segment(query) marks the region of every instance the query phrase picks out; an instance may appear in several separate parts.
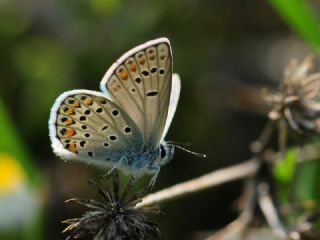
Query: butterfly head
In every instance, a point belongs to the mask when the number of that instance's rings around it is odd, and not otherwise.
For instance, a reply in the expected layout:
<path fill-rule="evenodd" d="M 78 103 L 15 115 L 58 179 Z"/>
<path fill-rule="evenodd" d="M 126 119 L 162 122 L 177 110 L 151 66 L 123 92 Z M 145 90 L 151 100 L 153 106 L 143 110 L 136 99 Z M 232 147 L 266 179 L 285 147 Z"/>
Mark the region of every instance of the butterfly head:
<path fill-rule="evenodd" d="M 175 146 L 171 144 L 168 144 L 164 142 L 160 144 L 159 149 L 159 155 L 155 162 L 157 165 L 161 166 L 165 164 L 172 159 L 174 152 L 174 148 Z"/>

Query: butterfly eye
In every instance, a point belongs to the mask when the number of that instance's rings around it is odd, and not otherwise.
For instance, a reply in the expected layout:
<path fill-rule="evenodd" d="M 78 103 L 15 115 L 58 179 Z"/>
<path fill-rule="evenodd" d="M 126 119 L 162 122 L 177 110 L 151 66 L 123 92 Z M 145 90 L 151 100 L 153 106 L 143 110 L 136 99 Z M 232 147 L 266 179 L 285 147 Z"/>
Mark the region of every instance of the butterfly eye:
<path fill-rule="evenodd" d="M 163 145 L 160 145 L 160 154 L 161 158 L 164 158 L 166 155 L 166 151 Z"/>

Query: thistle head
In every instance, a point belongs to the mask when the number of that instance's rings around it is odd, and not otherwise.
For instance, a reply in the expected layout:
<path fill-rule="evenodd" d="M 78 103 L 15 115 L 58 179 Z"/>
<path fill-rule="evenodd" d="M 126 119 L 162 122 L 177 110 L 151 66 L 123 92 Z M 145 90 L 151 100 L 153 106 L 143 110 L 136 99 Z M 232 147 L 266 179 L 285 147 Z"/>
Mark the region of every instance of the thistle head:
<path fill-rule="evenodd" d="M 129 197 L 129 192 L 134 183 L 134 177 L 131 177 L 125 186 L 123 191 L 120 191 L 118 172 L 115 170 L 112 177 L 113 187 L 110 187 L 107 183 L 109 179 L 103 179 L 101 184 L 92 181 L 88 182 L 95 187 L 103 201 L 99 201 L 91 199 L 79 199 L 75 198 L 66 201 L 69 202 L 74 202 L 86 206 L 89 210 L 82 215 L 82 217 L 65 220 L 63 223 L 65 223 L 69 225 L 62 231 L 70 233 L 66 240 L 73 239 L 86 239 L 88 238 L 96 240 L 131 239 L 135 240 L 142 239 L 158 239 L 160 236 L 159 228 L 157 224 L 148 220 L 147 214 L 155 214 L 159 213 L 158 208 L 152 207 L 147 207 L 137 208 L 136 206 L 141 200 L 142 195 L 147 191 L 145 189 L 141 190 Z"/>
<path fill-rule="evenodd" d="M 301 135 L 308 135 L 320 132 L 320 72 L 310 73 L 313 65 L 313 56 L 309 55 L 302 63 L 298 63 L 295 59 L 289 63 L 284 72 L 284 79 L 280 84 L 279 91 L 274 94 L 269 94 L 265 95 L 268 102 L 272 105 L 272 109 L 269 113 L 269 117 L 273 120 L 277 120 L 281 118 L 285 119 L 289 127 Z"/>

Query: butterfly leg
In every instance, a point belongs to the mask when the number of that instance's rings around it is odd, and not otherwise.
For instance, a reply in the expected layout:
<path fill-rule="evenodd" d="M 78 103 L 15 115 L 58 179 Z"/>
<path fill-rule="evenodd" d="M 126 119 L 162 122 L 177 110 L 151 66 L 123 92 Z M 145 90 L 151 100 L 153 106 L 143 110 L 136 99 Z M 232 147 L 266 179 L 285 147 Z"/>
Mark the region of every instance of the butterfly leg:
<path fill-rule="evenodd" d="M 122 156 L 118 162 L 116 162 L 116 164 L 111 168 L 113 169 L 111 169 L 106 173 L 106 177 L 110 177 L 119 166 L 124 165 L 124 166 L 128 165 L 128 161 L 126 156 L 123 157 Z"/>
<path fill-rule="evenodd" d="M 151 165 L 150 170 L 154 170 L 155 173 L 154 174 L 150 181 L 149 186 L 149 187 L 153 188 L 155 183 L 160 171 L 160 166 L 152 166 Z"/>
<path fill-rule="evenodd" d="M 105 175 L 105 176 L 107 179 L 111 176 L 112 176 L 114 172 L 117 168 L 117 166 L 113 166 L 115 167 L 111 167 L 113 168 L 109 170 Z"/>

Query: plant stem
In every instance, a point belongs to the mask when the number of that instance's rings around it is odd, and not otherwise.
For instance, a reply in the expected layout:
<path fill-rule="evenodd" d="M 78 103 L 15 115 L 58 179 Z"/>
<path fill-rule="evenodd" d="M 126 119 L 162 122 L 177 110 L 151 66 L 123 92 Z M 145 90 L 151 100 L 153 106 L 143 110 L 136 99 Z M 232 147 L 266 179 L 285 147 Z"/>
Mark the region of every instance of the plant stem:
<path fill-rule="evenodd" d="M 141 202 L 135 206 L 138 208 L 170 200 L 210 188 L 215 187 L 224 183 L 251 176 L 255 174 L 260 164 L 256 159 L 252 159 L 245 162 L 229 167 L 219 170 L 214 171 L 194 179 L 181 183 L 175 185 L 152 194 L 150 194 L 143 198 Z"/>
<path fill-rule="evenodd" d="M 262 152 L 266 147 L 273 132 L 274 128 L 274 121 L 270 119 L 269 118 L 261 133 L 258 139 L 253 142 L 250 146 L 251 151 L 256 154 L 258 154 Z"/>
<path fill-rule="evenodd" d="M 272 232 L 278 239 L 285 240 L 291 239 L 288 232 L 287 228 L 285 227 L 278 214 L 278 210 L 274 204 L 272 198 L 269 193 L 269 185 L 263 182 L 259 184 L 258 189 L 258 201 L 260 208 L 262 211 Z"/>
<path fill-rule="evenodd" d="M 255 203 L 256 201 L 256 186 L 255 181 L 254 179 L 250 179 L 246 184 L 244 195 L 245 199 L 246 197 L 245 204 L 241 213 L 238 218 L 233 221 L 223 228 L 217 231 L 208 237 L 206 240 L 215 240 L 232 239 L 234 238 L 243 232 L 248 225 L 252 219 L 256 205 Z"/>

